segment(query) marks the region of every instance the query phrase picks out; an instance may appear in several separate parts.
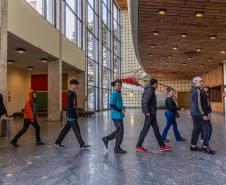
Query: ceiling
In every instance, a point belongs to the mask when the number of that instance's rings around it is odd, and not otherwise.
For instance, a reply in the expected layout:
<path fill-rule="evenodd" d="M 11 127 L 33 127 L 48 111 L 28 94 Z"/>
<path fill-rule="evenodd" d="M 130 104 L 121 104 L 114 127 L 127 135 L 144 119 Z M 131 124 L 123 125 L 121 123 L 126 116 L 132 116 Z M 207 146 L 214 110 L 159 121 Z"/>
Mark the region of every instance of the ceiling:
<path fill-rule="evenodd" d="M 138 47 L 141 63 L 147 73 L 160 78 L 171 78 L 190 79 L 194 76 L 206 72 L 226 59 L 226 54 L 220 51 L 226 51 L 226 0 L 144 0 L 139 0 L 138 21 Z M 160 15 L 159 12 L 160 8 L 166 11 L 166 15 Z M 203 17 L 196 17 L 196 13 L 200 11 L 203 12 Z M 217 36 L 214 41 L 209 38 L 213 35 Z M 159 35 L 155 36 L 152 32 L 158 31 Z M 185 33 L 186 37 L 182 37 L 182 33 Z"/>
<path fill-rule="evenodd" d="M 13 60 L 15 64 L 8 64 L 9 67 L 16 68 L 22 70 L 27 70 L 28 65 L 33 67 L 33 71 L 40 71 L 47 72 L 48 68 L 48 63 L 45 63 L 41 62 L 41 58 L 46 58 L 50 61 L 53 61 L 58 59 L 40 49 L 21 39 L 15 35 L 9 32 L 8 35 L 8 60 Z M 63 62 L 63 71 L 74 69 L 74 67 L 70 65 L 65 62 Z M 27 51 L 26 52 L 25 54 L 19 54 L 16 52 L 17 48 L 23 48 Z"/>
<path fill-rule="evenodd" d="M 122 11 L 123 10 L 127 10 L 128 9 L 127 0 L 116 0 Z"/>

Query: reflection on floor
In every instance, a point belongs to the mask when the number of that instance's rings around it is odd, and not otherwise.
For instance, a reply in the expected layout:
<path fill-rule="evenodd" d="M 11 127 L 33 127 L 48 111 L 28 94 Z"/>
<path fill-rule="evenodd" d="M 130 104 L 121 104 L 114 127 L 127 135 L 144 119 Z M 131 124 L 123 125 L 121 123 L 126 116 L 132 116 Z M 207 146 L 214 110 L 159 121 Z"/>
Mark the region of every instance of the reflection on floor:
<path fill-rule="evenodd" d="M 94 117 L 90 118 L 80 118 L 80 124 L 84 139 L 88 143 L 93 146 L 87 151 L 80 151 L 78 144 L 72 132 L 66 137 L 64 143 L 67 147 L 63 149 L 56 148 L 53 143 L 62 125 L 61 123 L 40 121 L 42 138 L 48 145 L 36 147 L 33 128 L 31 127 L 28 132 L 19 140 L 20 148 L 14 148 L 9 145 L 9 138 L 0 138 L 0 185 L 67 185 L 71 184 L 76 185 L 156 185 L 171 185 L 175 184 L 182 185 L 205 185 L 209 184 L 219 185 L 226 184 L 226 132 L 223 115 L 217 114 L 212 115 L 213 129 L 212 146 L 218 153 L 213 156 L 202 153 L 193 153 L 188 150 L 192 126 L 190 117 L 188 112 L 183 112 L 178 120 L 178 127 L 182 134 L 187 140 L 185 143 L 175 142 L 171 129 L 169 133 L 170 144 L 175 148 L 170 152 L 161 153 L 153 136 L 153 132 L 151 129 L 145 141 L 145 146 L 150 149 L 150 153 L 137 153 L 133 150 L 143 123 L 143 116 L 140 110 L 128 110 L 125 122 L 125 136 L 123 144 L 123 148 L 127 150 L 129 154 L 123 155 L 114 155 L 113 150 L 114 142 L 111 142 L 109 152 L 105 149 L 100 138 L 112 131 L 114 127 L 109 117 L 109 112 L 99 113 Z M 161 131 L 165 121 L 163 115 L 163 111 L 158 111 L 158 119 Z M 21 120 L 15 122 L 13 133 L 15 134 L 22 125 Z"/>

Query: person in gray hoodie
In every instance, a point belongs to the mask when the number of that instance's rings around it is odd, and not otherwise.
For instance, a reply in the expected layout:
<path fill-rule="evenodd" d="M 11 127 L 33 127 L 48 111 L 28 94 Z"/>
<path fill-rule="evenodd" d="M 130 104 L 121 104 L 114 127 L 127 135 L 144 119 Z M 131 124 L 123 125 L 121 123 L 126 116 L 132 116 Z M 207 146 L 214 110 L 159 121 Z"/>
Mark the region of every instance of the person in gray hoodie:
<path fill-rule="evenodd" d="M 145 116 L 145 119 L 143 128 L 141 131 L 136 148 L 136 151 L 141 152 L 147 152 L 147 148 L 146 150 L 142 145 L 146 136 L 147 135 L 150 128 L 150 126 L 152 126 L 154 133 L 160 147 L 161 152 L 162 151 L 166 151 L 171 149 L 171 147 L 165 145 L 163 140 L 162 139 L 160 134 L 159 129 L 158 123 L 156 118 L 157 108 L 157 101 L 155 91 L 157 88 L 157 80 L 155 79 L 151 79 L 149 83 L 145 86 L 144 91 L 142 97 L 141 106 L 142 104 L 142 111 Z"/>
<path fill-rule="evenodd" d="M 203 86 L 203 81 L 201 77 L 195 77 L 193 80 L 194 87 L 192 88 L 190 100 L 190 111 L 192 118 L 193 122 L 193 126 L 191 142 L 190 150 L 193 151 L 202 151 L 209 154 L 215 154 L 215 153 L 209 146 L 209 129 L 208 125 L 209 121 L 208 114 L 208 109 L 205 108 L 204 105 L 205 98 L 203 93 L 201 90 L 201 89 Z M 203 139 L 204 139 L 202 148 L 197 147 L 197 144 L 201 131 L 203 131 Z"/>

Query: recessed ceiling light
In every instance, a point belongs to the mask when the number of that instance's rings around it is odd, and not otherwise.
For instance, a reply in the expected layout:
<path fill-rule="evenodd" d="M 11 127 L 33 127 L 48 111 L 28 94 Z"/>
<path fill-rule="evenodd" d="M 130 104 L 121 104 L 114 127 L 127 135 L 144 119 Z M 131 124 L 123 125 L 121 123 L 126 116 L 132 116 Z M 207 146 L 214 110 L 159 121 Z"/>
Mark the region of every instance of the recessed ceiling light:
<path fill-rule="evenodd" d="M 169 62 L 166 62 L 166 64 L 169 64 Z"/>
<path fill-rule="evenodd" d="M 187 37 L 187 33 L 181 33 L 181 36 L 182 38 L 186 38 Z"/>
<path fill-rule="evenodd" d="M 15 61 L 13 60 L 7 60 L 7 63 L 10 64 L 14 64 Z"/>
<path fill-rule="evenodd" d="M 213 60 L 212 58 L 208 58 L 208 60 L 209 62 Z"/>
<path fill-rule="evenodd" d="M 41 58 L 41 60 L 43 63 L 47 63 L 48 61 L 48 59 L 46 58 Z"/>
<path fill-rule="evenodd" d="M 28 71 L 29 70 L 33 70 L 33 67 L 31 66 L 27 66 Z"/>
<path fill-rule="evenodd" d="M 201 51 L 201 48 L 196 48 L 196 51 L 199 52 Z"/>
<path fill-rule="evenodd" d="M 151 63 L 154 61 L 150 60 L 150 64 Z"/>
<path fill-rule="evenodd" d="M 204 13 L 203 11 L 197 11 L 195 14 L 195 16 L 199 18 L 202 17 L 203 17 Z"/>
<path fill-rule="evenodd" d="M 152 57 L 153 55 L 154 54 L 150 54 L 148 55 Z"/>
<path fill-rule="evenodd" d="M 226 51 L 224 50 L 223 50 L 219 53 L 224 54 L 226 53 Z"/>
<path fill-rule="evenodd" d="M 158 36 L 159 35 L 159 31 L 153 31 L 153 34 L 154 36 Z"/>
<path fill-rule="evenodd" d="M 155 48 L 155 45 L 150 45 L 151 48 Z"/>
<path fill-rule="evenodd" d="M 185 63 L 181 64 L 184 66 L 187 64 Z"/>
<path fill-rule="evenodd" d="M 217 36 L 215 35 L 211 35 L 210 38 L 210 40 L 216 40 Z"/>
<path fill-rule="evenodd" d="M 188 60 L 191 60 L 192 58 L 193 57 L 188 57 Z"/>
<path fill-rule="evenodd" d="M 203 67 L 203 64 L 198 65 L 201 67 Z"/>
<path fill-rule="evenodd" d="M 177 47 L 173 47 L 173 50 L 177 50 L 179 48 Z"/>
<path fill-rule="evenodd" d="M 165 15 L 166 13 L 166 9 L 159 9 L 159 15 Z"/>
<path fill-rule="evenodd" d="M 168 58 L 171 59 L 172 57 L 173 56 L 169 55 Z"/>
<path fill-rule="evenodd" d="M 17 48 L 16 52 L 19 54 L 23 54 L 27 51 L 23 48 Z"/>

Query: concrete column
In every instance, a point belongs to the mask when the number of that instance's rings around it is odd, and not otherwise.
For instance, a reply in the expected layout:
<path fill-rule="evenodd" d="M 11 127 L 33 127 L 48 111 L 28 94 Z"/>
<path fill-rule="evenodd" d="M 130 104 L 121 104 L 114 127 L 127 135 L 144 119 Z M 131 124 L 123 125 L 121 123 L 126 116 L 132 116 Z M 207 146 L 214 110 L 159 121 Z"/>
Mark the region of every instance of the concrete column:
<path fill-rule="evenodd" d="M 62 62 L 58 60 L 58 61 L 49 62 L 48 65 L 48 120 L 53 121 L 58 121 L 61 119 L 62 103 Z"/>
<path fill-rule="evenodd" d="M 8 0 L 1 0 L 0 3 L 0 93 L 3 95 L 5 104 L 7 107 L 7 56 L 8 38 L 8 32 L 7 28 L 8 20 Z"/>

